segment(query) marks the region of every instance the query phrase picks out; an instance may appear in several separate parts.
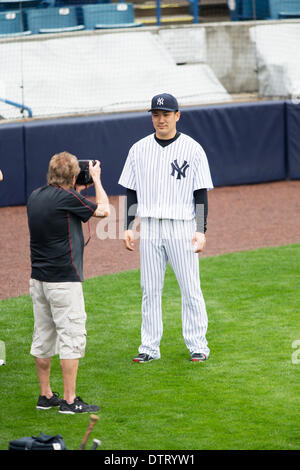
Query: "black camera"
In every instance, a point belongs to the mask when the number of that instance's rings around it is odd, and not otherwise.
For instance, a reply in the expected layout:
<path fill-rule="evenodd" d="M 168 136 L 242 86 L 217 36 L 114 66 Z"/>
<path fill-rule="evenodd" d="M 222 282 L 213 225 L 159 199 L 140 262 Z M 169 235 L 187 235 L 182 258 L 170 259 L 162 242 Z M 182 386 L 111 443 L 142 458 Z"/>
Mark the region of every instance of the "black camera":
<path fill-rule="evenodd" d="M 88 185 L 93 184 L 93 181 L 90 175 L 89 170 L 89 162 L 92 161 L 93 165 L 93 167 L 96 163 L 96 161 L 94 160 L 78 160 L 79 166 L 80 168 L 80 172 L 77 177 L 76 181 L 76 185 Z"/>

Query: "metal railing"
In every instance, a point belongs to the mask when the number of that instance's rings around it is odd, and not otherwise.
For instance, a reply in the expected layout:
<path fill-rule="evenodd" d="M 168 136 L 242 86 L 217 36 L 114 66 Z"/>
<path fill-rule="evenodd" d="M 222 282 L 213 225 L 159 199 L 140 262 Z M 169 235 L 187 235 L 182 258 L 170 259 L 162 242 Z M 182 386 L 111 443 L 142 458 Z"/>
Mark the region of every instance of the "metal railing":
<path fill-rule="evenodd" d="M 23 116 L 24 118 L 24 111 L 27 111 L 28 115 L 28 117 L 32 118 L 32 112 L 31 108 L 22 104 L 18 103 L 15 102 L 7 99 L 4 99 L 0 97 L 0 102 L 2 102 L 9 105 L 16 107 L 20 109 L 20 112 Z"/>

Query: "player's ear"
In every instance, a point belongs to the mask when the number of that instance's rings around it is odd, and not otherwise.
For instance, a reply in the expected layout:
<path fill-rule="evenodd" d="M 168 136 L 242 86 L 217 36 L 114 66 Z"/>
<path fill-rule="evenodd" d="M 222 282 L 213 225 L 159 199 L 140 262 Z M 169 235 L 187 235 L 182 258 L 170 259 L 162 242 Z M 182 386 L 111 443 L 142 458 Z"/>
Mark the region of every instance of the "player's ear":
<path fill-rule="evenodd" d="M 175 115 L 176 119 L 176 122 L 179 121 L 181 113 L 179 112 L 181 111 L 177 111 Z"/>

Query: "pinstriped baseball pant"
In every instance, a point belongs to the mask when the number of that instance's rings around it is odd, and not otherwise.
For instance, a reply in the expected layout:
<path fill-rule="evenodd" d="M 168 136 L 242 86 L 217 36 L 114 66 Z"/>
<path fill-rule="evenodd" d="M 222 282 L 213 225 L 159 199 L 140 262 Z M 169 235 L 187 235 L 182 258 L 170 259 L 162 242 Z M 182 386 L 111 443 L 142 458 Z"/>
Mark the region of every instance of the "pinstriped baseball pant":
<path fill-rule="evenodd" d="M 140 253 L 142 300 L 142 311 L 141 344 L 139 348 L 139 353 L 146 353 L 155 358 L 160 358 L 160 342 L 163 334 L 162 307 L 161 301 L 166 267 L 169 260 L 181 290 L 182 306 L 182 329 L 184 341 L 190 353 L 205 353 L 207 357 L 210 351 L 207 345 L 206 334 L 208 321 L 205 303 L 200 285 L 199 268 L 199 259 L 191 244 L 195 228 L 195 221 L 146 218 L 142 218 L 140 233 Z"/>

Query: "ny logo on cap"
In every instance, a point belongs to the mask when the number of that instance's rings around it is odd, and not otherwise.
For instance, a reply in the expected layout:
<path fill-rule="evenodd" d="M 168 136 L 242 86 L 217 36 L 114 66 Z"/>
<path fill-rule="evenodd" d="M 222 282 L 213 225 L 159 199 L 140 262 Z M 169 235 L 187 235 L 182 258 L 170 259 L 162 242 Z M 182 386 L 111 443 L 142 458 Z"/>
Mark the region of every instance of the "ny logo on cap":
<path fill-rule="evenodd" d="M 164 103 L 164 98 L 161 97 L 157 99 L 157 105 L 162 106 Z"/>

